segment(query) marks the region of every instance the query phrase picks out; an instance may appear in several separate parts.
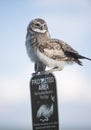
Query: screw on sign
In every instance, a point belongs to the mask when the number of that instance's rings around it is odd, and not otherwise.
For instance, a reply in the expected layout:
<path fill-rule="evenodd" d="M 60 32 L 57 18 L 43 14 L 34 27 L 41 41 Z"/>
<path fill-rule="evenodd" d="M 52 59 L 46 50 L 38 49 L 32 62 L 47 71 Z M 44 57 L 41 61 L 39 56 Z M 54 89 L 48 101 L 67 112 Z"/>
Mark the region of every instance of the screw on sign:
<path fill-rule="evenodd" d="M 50 73 L 51 74 L 39 74 L 35 75 L 31 78 L 30 85 L 30 91 L 32 107 L 32 120 L 33 130 L 59 130 L 58 112 L 57 95 L 56 87 L 56 83 L 54 75 Z"/>

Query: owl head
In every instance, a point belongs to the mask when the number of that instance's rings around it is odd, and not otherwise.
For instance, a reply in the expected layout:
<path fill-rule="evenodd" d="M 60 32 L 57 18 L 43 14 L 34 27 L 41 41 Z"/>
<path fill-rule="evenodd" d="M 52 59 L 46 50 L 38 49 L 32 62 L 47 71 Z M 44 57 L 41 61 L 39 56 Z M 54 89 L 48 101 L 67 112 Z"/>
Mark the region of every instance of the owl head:
<path fill-rule="evenodd" d="M 42 19 L 38 18 L 33 20 L 29 23 L 27 30 L 29 31 L 30 30 L 37 33 L 45 33 L 49 30 L 48 29 L 46 22 Z"/>

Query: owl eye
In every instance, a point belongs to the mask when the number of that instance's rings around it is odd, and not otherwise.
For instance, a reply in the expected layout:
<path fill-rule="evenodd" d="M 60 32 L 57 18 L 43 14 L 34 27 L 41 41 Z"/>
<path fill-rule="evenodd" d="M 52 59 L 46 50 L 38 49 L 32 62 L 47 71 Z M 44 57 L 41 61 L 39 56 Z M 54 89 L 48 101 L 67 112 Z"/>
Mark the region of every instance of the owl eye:
<path fill-rule="evenodd" d="M 38 27 L 40 27 L 40 24 L 36 23 L 35 25 Z"/>
<path fill-rule="evenodd" d="M 44 23 L 44 27 L 47 27 L 46 23 L 45 25 Z"/>

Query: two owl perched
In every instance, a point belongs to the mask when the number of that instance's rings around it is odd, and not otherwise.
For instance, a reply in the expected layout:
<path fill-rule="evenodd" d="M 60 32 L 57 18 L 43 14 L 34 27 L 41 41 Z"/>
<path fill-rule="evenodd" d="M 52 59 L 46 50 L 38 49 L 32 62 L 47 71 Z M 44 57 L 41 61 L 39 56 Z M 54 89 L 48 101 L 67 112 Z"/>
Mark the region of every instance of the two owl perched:
<path fill-rule="evenodd" d="M 38 18 L 33 20 L 29 23 L 27 30 L 26 41 L 26 47 L 28 55 L 30 58 L 35 64 L 35 68 L 36 74 L 39 71 L 45 71 L 46 66 L 50 67 L 52 69 L 46 70 L 49 72 L 57 71 L 61 71 L 64 67 L 65 64 L 72 63 L 74 62 L 80 65 L 82 65 L 82 62 L 78 59 L 86 59 L 91 60 L 91 59 L 88 58 L 81 55 L 65 42 L 57 39 L 52 39 L 50 36 L 49 31 L 48 33 L 48 28 L 46 22 L 42 19 Z"/>

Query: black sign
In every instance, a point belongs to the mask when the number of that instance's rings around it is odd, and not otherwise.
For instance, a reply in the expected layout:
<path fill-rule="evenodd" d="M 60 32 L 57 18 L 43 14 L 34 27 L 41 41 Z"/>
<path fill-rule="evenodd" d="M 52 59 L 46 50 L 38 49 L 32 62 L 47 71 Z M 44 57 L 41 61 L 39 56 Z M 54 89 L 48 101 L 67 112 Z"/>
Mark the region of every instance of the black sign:
<path fill-rule="evenodd" d="M 51 74 L 42 74 L 33 76 L 30 82 L 30 92 L 31 96 L 32 110 L 32 118 L 33 130 L 59 130 L 58 113 L 57 100 L 56 83 L 54 75 L 50 73 Z"/>

